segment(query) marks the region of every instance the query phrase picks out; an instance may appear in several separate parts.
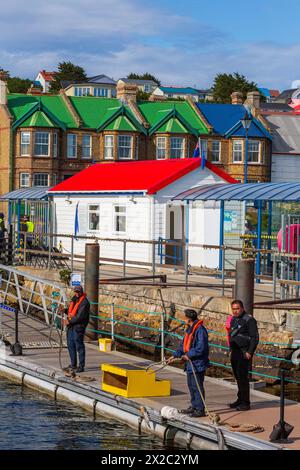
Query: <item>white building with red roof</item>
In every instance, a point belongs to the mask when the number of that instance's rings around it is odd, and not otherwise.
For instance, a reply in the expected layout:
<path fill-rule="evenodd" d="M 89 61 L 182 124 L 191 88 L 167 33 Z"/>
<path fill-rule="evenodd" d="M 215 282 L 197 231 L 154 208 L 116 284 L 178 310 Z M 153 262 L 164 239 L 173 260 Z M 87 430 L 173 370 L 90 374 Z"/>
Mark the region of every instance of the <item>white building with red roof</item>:
<path fill-rule="evenodd" d="M 52 72 L 44 70 L 40 71 L 34 81 L 37 86 L 38 84 L 42 87 L 43 91 L 43 93 L 48 93 L 52 81 L 54 80 L 56 72 Z"/>
<path fill-rule="evenodd" d="M 196 243 L 218 245 L 219 240 L 220 211 L 218 206 L 210 202 L 205 203 L 199 202 L 189 208 L 171 199 L 181 192 L 200 185 L 208 185 L 220 182 L 235 183 L 234 179 L 208 161 L 205 167 L 201 169 L 201 157 L 190 159 L 178 159 L 105 163 L 95 164 L 50 189 L 48 194 L 54 201 L 56 225 L 53 230 L 59 234 L 74 234 L 75 221 L 76 217 L 78 221 L 77 235 L 98 237 L 104 239 L 113 239 L 117 242 L 100 242 L 101 258 L 118 261 L 123 258 L 123 244 L 116 240 L 165 241 L 184 241 L 188 237 L 190 243 Z M 145 243 L 127 243 L 126 258 L 130 262 L 147 263 L 151 265 L 153 258 L 152 245 Z M 205 266 L 214 268 L 218 266 L 218 250 L 195 249 L 189 253 L 189 263 L 194 266 Z M 156 261 L 168 264 L 183 264 L 183 252 L 167 244 L 160 247 L 161 251 L 156 247 Z M 79 238 L 75 243 L 74 252 L 83 255 L 86 241 Z M 71 250 L 71 240 L 66 238 L 63 244 L 66 251 Z"/>

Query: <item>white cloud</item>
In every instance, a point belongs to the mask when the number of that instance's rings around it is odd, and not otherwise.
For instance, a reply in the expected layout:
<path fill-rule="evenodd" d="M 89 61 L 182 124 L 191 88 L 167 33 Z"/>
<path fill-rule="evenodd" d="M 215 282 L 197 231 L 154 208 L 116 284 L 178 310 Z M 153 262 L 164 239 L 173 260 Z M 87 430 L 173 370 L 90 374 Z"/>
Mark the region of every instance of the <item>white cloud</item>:
<path fill-rule="evenodd" d="M 217 73 L 238 71 L 260 85 L 280 88 L 289 87 L 292 80 L 300 77 L 297 64 L 300 51 L 300 44 L 294 44 L 289 47 L 273 43 L 242 43 L 207 24 L 202 24 L 191 17 L 177 15 L 163 8 L 155 9 L 145 0 L 52 0 L 48 1 L 28 0 L 24 2 L 17 0 L 10 0 L 1 6 L 0 26 L 1 34 L 0 66 L 10 70 L 12 74 L 33 78 L 39 69 L 55 69 L 59 61 L 69 60 L 84 67 L 90 75 L 105 73 L 116 78 L 123 76 L 132 71 L 141 72 L 148 71 L 156 75 L 166 84 L 209 86 Z"/>

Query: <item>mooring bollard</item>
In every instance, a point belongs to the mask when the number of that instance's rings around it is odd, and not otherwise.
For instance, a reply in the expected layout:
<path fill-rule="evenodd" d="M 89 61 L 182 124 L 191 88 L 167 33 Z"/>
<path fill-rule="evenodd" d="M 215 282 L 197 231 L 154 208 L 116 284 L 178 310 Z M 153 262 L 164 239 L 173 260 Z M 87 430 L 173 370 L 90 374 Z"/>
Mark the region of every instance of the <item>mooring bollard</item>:
<path fill-rule="evenodd" d="M 235 297 L 243 302 L 245 310 L 248 314 L 253 314 L 254 290 L 254 266 L 255 262 L 254 259 L 242 259 L 236 261 L 236 274 L 235 293 Z"/>
<path fill-rule="evenodd" d="M 15 310 L 15 342 L 11 347 L 12 354 L 15 356 L 18 356 L 22 355 L 22 347 L 20 343 L 19 342 L 19 311 L 17 307 Z"/>
<path fill-rule="evenodd" d="M 86 334 L 87 338 L 91 340 L 96 340 L 98 336 L 98 322 L 99 300 L 98 301 L 99 293 L 99 257 L 100 249 L 99 244 L 95 243 L 85 244 L 85 292 L 90 302 L 90 311 L 91 315 Z"/>

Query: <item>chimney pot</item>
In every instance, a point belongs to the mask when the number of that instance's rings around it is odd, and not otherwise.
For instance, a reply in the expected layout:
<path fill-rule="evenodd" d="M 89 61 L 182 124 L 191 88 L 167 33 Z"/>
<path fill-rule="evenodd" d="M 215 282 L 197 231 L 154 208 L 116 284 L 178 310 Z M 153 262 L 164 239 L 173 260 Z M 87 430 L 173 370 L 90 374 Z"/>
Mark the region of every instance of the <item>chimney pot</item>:
<path fill-rule="evenodd" d="M 134 102 L 136 102 L 137 98 L 137 93 L 138 89 L 137 85 L 131 83 L 127 83 L 120 80 L 117 84 L 117 99 L 119 99 L 125 102 L 127 102 L 130 100 Z"/>
<path fill-rule="evenodd" d="M 260 107 L 260 95 L 259 91 L 253 91 L 247 93 L 247 101 L 246 99 L 247 104 L 257 109 L 261 108 Z"/>
<path fill-rule="evenodd" d="M 0 105 L 7 105 L 7 83 L 4 81 L 0 79 Z"/>
<path fill-rule="evenodd" d="M 237 91 L 238 92 L 233 92 L 231 95 L 231 103 L 234 105 L 238 105 L 243 103 L 243 94 L 241 92 Z"/>

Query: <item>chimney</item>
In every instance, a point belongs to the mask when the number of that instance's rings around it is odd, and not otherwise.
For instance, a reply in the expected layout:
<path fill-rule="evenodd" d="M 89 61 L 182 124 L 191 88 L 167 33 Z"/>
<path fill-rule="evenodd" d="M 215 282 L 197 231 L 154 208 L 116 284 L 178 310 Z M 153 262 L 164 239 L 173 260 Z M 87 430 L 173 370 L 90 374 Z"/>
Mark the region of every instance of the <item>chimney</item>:
<path fill-rule="evenodd" d="M 242 93 L 237 91 L 238 92 L 233 92 L 231 95 L 231 103 L 234 105 L 238 105 L 243 104 L 243 95 Z"/>
<path fill-rule="evenodd" d="M 259 109 L 260 107 L 260 95 L 259 91 L 253 91 L 247 93 L 247 98 L 246 103 L 250 106 L 254 108 Z"/>
<path fill-rule="evenodd" d="M 0 105 L 7 105 L 7 83 L 1 79 L 0 80 Z"/>
<path fill-rule="evenodd" d="M 138 89 L 137 85 L 129 83 L 124 82 L 120 80 L 119 80 L 117 84 L 117 99 L 121 100 L 127 103 L 130 100 L 134 102 L 136 102 L 137 98 L 137 93 Z"/>

